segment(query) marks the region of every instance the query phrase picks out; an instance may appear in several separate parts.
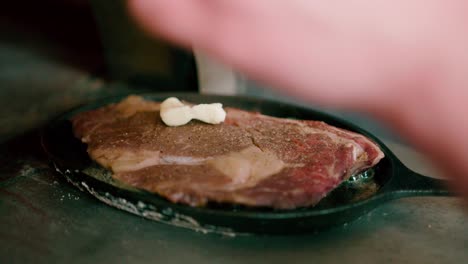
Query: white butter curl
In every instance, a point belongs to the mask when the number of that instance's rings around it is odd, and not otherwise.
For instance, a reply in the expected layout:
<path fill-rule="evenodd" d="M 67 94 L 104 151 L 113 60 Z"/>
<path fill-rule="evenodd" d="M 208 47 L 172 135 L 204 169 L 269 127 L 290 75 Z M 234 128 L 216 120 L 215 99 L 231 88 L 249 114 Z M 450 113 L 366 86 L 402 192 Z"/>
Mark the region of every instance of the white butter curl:
<path fill-rule="evenodd" d="M 206 104 L 202 104 L 191 106 L 185 105 L 178 99 L 174 97 L 170 97 L 161 103 L 160 110 L 160 115 L 162 120 L 166 125 L 171 126 L 179 126 L 184 125 L 191 121 L 192 119 L 196 119 L 206 123 L 213 124 L 219 124 L 223 122 L 226 117 L 226 113 L 222 107 L 221 103 Z"/>

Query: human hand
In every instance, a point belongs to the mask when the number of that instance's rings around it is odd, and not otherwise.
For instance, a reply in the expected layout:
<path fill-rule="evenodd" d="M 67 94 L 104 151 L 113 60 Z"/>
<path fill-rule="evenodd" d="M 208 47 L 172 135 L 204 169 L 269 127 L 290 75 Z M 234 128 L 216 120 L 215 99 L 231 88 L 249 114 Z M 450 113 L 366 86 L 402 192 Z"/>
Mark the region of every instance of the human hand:
<path fill-rule="evenodd" d="M 130 10 L 148 31 L 165 37 L 187 48 L 194 46 L 215 57 L 253 79 L 278 88 L 303 99 L 324 105 L 367 112 L 380 118 L 388 123 L 410 141 L 427 153 L 449 174 L 463 183 L 457 186 L 465 186 L 464 192 L 468 194 L 468 152 L 468 121 L 465 114 L 468 110 L 464 103 L 467 99 L 468 72 L 468 29 L 467 2 L 462 0 L 354 0 L 348 1 L 272 0 L 129 0 Z"/>
<path fill-rule="evenodd" d="M 216 57 L 251 77 L 315 102 L 349 108 L 380 110 L 384 106 L 399 102 L 409 86 L 426 89 L 427 79 L 435 77 L 433 73 L 445 71 L 453 52 L 461 42 L 466 44 L 468 34 L 460 34 L 460 28 L 465 21 L 465 1 L 427 0 L 409 0 L 387 1 L 363 0 L 348 1 L 272 0 L 132 0 L 129 5 L 137 18 L 151 32 L 162 35 L 181 45 L 188 47 L 195 46 Z"/>

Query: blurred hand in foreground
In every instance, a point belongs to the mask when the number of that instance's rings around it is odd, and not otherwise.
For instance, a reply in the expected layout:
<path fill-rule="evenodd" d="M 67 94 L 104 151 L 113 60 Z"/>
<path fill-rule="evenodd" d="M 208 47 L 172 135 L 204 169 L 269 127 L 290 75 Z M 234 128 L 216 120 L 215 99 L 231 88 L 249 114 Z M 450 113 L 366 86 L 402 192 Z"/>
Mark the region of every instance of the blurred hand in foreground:
<path fill-rule="evenodd" d="M 150 33 L 164 37 L 177 44 L 189 48 L 194 46 L 255 80 L 259 81 L 298 97 L 321 105 L 366 112 L 379 118 L 390 125 L 404 137 L 429 155 L 454 181 L 454 185 L 468 197 L 468 53 L 468 2 L 461 0 L 353 0 L 349 1 L 281 0 L 129 0 L 129 9 L 135 17 Z"/>

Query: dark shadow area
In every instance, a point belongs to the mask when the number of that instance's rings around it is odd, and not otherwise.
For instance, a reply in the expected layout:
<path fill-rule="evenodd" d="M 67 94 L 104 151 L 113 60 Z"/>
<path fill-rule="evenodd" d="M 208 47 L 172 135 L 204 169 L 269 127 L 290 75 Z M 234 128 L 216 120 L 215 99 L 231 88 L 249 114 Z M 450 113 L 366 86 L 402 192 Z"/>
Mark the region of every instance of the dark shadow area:
<path fill-rule="evenodd" d="M 40 1 L 26 0 L 18 0 L 16 1 L 6 1 L 0 10 L 0 28 L 2 28 L 2 33 L 0 37 L 0 41 L 16 46 L 20 45 L 26 47 L 35 51 L 50 59 L 58 61 L 65 65 L 71 65 L 86 71 L 92 71 L 103 68 L 104 62 L 104 58 L 98 31 L 94 17 L 88 0 L 44 0 Z"/>
<path fill-rule="evenodd" d="M 19 0 L 5 2 L 0 9 L 0 122 L 0 143 L 43 124 L 49 117 L 94 96 L 104 96 L 105 91 L 112 95 L 114 89 L 100 89 L 111 82 L 131 83 L 132 91 L 148 90 L 168 92 L 178 90 L 197 91 L 197 79 L 193 55 L 162 42 L 153 43 L 151 37 L 145 36 L 128 15 L 124 4 L 126 0 Z M 159 63 L 166 72 L 155 69 Z M 154 47 L 162 47 L 159 51 Z"/>
<path fill-rule="evenodd" d="M 44 169 L 48 168 L 48 163 L 47 158 L 41 146 L 40 139 L 40 129 L 28 131 L 5 142 L 0 145 L 0 159 L 2 162 L 2 166 L 0 166 L 0 186 L 1 186 L 17 177 L 22 176 L 21 170 L 23 170 L 25 165 L 36 170 Z"/>
<path fill-rule="evenodd" d="M 128 82 L 135 86 L 150 87 L 156 86 L 158 91 L 163 87 L 169 91 L 198 91 L 197 78 L 193 54 L 146 35 L 126 12 L 125 1 L 119 0 L 112 1 L 98 0 L 51 0 L 37 1 L 19 0 L 6 2 L 0 10 L 0 43 L 5 46 L 20 47 L 39 54 L 46 59 L 90 73 L 107 80 L 116 80 Z"/>

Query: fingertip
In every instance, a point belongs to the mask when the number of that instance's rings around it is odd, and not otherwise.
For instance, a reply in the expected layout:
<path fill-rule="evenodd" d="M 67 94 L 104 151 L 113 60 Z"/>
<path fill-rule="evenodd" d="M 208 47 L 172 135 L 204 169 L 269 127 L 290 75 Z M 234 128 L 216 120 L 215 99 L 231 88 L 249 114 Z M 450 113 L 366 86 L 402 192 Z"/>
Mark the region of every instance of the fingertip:
<path fill-rule="evenodd" d="M 161 17 L 159 13 L 163 13 L 164 9 L 163 1 L 155 0 L 151 1 L 145 0 L 127 0 L 128 13 L 132 16 L 136 23 L 143 27 L 147 32 L 154 34 L 162 34 L 160 27 L 161 23 Z"/>
<path fill-rule="evenodd" d="M 128 5 L 129 13 L 134 17 L 135 21 L 143 27 L 149 34 L 160 36 L 181 46 L 188 47 L 192 47 L 193 36 L 197 36 L 203 28 L 204 20 L 204 10 L 199 1 L 195 0 L 129 0 Z"/>

